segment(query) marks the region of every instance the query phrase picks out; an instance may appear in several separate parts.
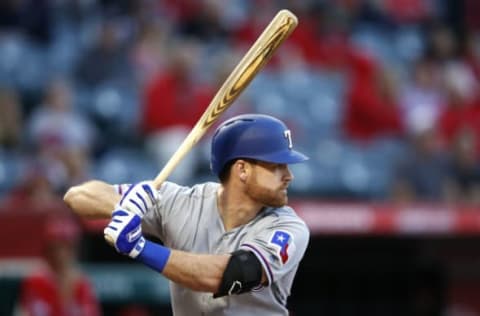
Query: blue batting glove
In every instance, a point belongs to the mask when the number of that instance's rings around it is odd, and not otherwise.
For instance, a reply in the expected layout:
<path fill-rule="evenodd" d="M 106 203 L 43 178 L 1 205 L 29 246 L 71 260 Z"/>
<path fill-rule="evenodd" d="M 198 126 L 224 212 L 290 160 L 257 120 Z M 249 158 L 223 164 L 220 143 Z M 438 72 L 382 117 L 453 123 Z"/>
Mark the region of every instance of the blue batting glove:
<path fill-rule="evenodd" d="M 159 193 L 154 187 L 152 181 L 143 181 L 131 186 L 123 195 L 117 207 L 118 208 L 124 209 L 137 215 L 143 217 L 147 212 L 155 207 L 160 197 Z"/>
<path fill-rule="evenodd" d="M 143 250 L 145 246 L 145 240 L 142 234 L 141 223 L 141 217 L 135 214 L 122 209 L 117 209 L 112 214 L 112 219 L 104 230 L 105 239 L 114 246 L 117 251 L 122 254 L 127 255 L 132 258 L 136 258 Z"/>

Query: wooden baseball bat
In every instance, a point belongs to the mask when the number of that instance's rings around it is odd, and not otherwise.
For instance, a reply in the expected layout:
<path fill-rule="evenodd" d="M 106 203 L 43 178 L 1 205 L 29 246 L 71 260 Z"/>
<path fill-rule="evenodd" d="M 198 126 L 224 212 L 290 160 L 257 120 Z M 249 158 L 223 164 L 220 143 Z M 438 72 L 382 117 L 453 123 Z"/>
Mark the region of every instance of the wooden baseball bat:
<path fill-rule="evenodd" d="M 269 60 L 273 54 L 296 27 L 298 23 L 297 17 L 289 10 L 283 9 L 278 12 L 230 74 L 218 91 L 199 120 L 184 140 L 180 146 L 153 181 L 155 187 L 158 189 L 188 152 L 196 145 L 210 127 L 227 108 L 234 102 L 262 68 Z"/>

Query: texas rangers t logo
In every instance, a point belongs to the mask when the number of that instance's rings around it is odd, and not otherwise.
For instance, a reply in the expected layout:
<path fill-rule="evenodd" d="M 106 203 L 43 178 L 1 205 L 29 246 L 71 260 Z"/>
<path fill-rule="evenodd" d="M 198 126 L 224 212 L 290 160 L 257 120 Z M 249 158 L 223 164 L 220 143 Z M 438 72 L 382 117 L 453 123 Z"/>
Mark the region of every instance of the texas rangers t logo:
<path fill-rule="evenodd" d="M 283 264 L 285 264 L 289 258 L 289 254 L 288 249 L 291 244 L 292 244 L 293 240 L 291 234 L 285 231 L 282 231 L 278 230 L 274 232 L 270 241 L 270 244 L 277 246 L 278 249 L 279 247 L 279 256 Z"/>
<path fill-rule="evenodd" d="M 284 136 L 288 141 L 288 148 L 291 149 L 293 148 L 293 144 L 291 135 L 291 131 L 289 130 L 285 130 L 284 132 Z"/>

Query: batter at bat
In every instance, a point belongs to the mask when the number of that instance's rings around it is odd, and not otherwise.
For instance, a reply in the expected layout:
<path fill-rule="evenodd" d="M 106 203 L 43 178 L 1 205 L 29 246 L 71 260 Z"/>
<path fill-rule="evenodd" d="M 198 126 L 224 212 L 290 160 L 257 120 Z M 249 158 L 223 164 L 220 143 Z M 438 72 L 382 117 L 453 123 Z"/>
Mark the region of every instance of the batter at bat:
<path fill-rule="evenodd" d="M 256 114 L 244 114 L 225 121 L 216 129 L 211 142 L 211 169 L 220 181 L 201 183 L 188 188 L 171 182 L 163 182 L 157 191 L 152 181 L 144 181 L 134 185 L 122 184 L 111 185 L 102 181 L 92 180 L 69 189 L 64 198 L 67 204 L 80 216 L 91 218 L 112 218 L 104 232 L 117 251 L 161 273 L 171 281 L 171 302 L 174 315 L 181 316 L 204 315 L 288 315 L 287 302 L 298 267 L 303 257 L 309 241 L 309 231 L 306 225 L 288 205 L 288 185 L 294 179 L 288 165 L 308 160 L 306 156 L 293 149 L 292 136 L 287 126 L 281 121 L 271 116 Z M 150 235 L 162 241 L 162 245 L 149 240 Z"/>

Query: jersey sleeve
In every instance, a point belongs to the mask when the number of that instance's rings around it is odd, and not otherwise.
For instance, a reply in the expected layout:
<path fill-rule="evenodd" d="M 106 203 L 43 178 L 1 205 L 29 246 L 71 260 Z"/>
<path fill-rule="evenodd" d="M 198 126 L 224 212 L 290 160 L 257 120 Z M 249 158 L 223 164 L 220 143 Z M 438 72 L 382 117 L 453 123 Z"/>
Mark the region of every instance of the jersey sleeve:
<path fill-rule="evenodd" d="M 269 286 L 270 285 L 292 270 L 297 268 L 305 253 L 309 240 L 310 234 L 307 226 L 302 220 L 294 216 L 289 216 L 286 218 L 278 218 L 269 225 L 256 232 L 254 236 L 244 241 L 241 245 L 241 249 L 250 251 L 255 254 L 262 265 L 267 277 Z"/>
<path fill-rule="evenodd" d="M 179 216 L 179 214 L 173 215 L 172 214 L 175 210 L 179 208 L 178 205 L 175 209 L 175 203 L 178 203 L 178 195 L 187 188 L 171 182 L 164 182 L 159 189 L 160 200 L 158 202 L 157 206 L 154 210 L 147 212 L 143 218 L 142 225 L 142 230 L 148 235 L 154 236 L 164 242 L 166 241 L 165 228 L 165 223 L 175 221 L 175 216 Z"/>

